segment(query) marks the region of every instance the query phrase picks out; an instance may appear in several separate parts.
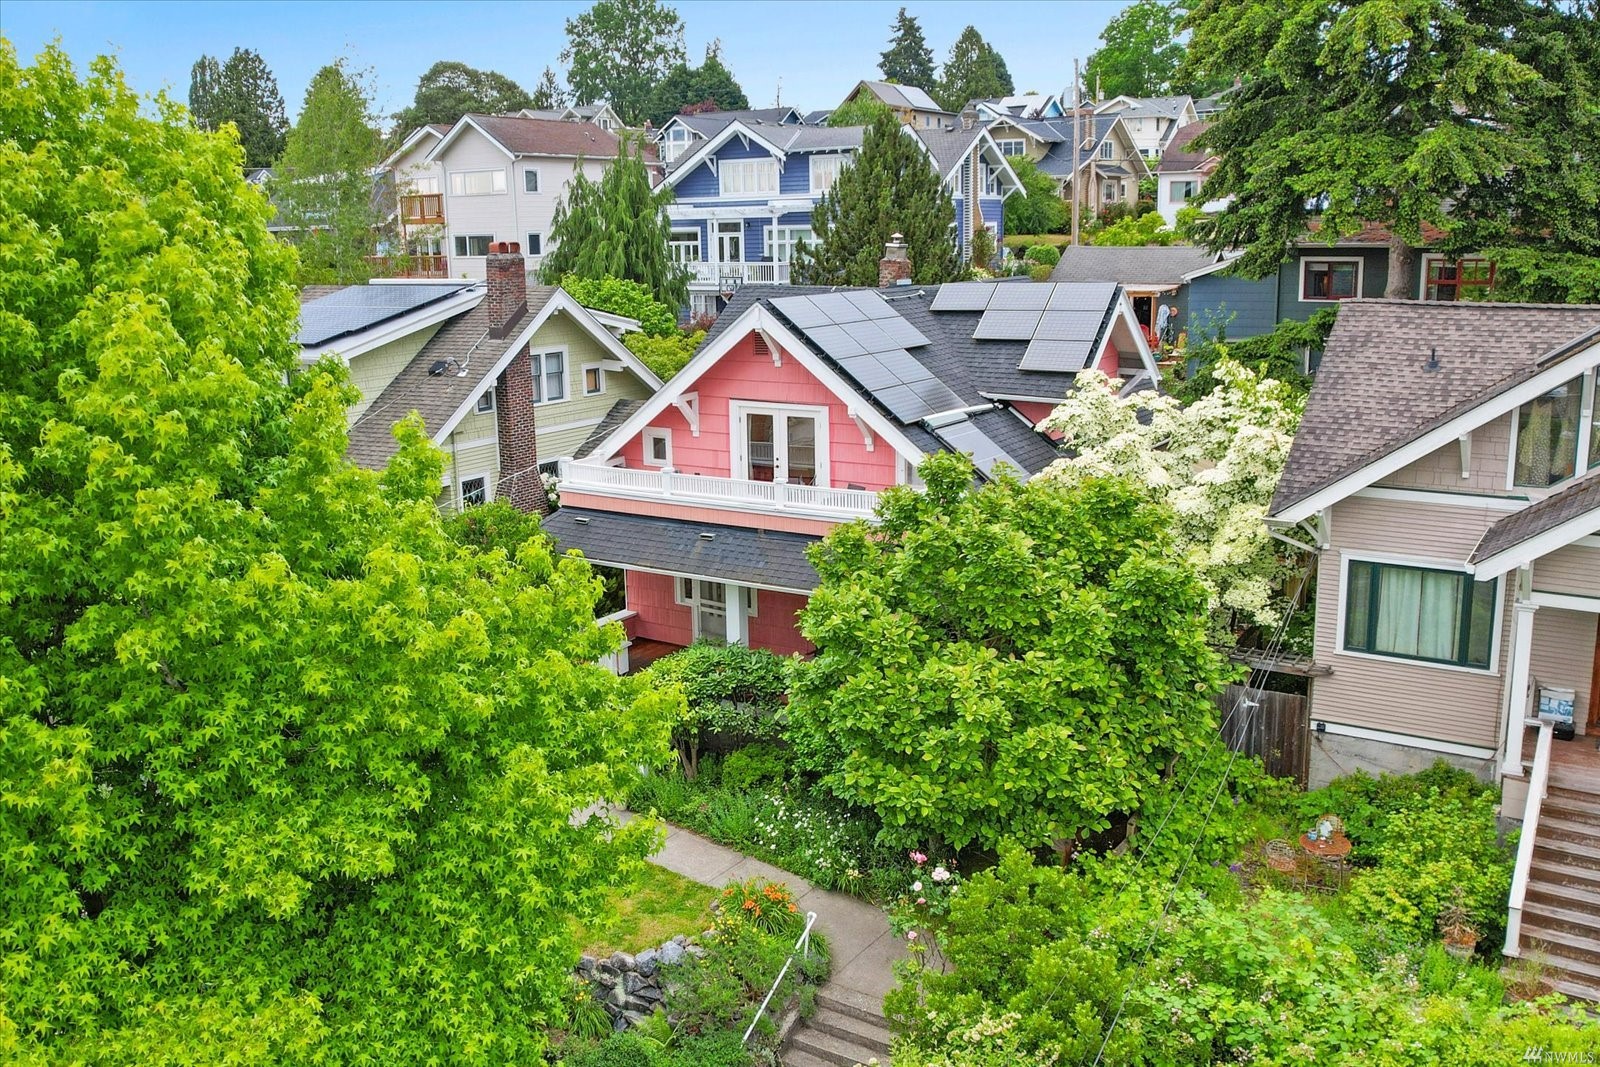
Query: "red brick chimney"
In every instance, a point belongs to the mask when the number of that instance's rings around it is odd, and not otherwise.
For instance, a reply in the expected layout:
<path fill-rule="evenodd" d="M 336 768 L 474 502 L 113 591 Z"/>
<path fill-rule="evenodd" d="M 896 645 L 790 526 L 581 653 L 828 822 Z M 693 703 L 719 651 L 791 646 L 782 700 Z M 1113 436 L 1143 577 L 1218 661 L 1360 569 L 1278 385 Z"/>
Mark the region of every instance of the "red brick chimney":
<path fill-rule="evenodd" d="M 486 261 L 486 302 L 490 326 L 490 336 L 498 340 L 508 335 L 511 324 L 517 321 L 527 311 L 526 268 L 519 244 L 515 242 L 497 242 L 491 244 Z"/>
<path fill-rule="evenodd" d="M 495 389 L 498 447 L 501 472 L 499 496 L 524 512 L 548 514 L 551 510 L 539 469 L 531 360 L 528 346 L 524 346 L 497 379 Z"/>
<path fill-rule="evenodd" d="M 912 269 L 903 235 L 895 232 L 885 247 L 884 256 L 879 260 L 878 284 L 880 288 L 911 284 Z"/>

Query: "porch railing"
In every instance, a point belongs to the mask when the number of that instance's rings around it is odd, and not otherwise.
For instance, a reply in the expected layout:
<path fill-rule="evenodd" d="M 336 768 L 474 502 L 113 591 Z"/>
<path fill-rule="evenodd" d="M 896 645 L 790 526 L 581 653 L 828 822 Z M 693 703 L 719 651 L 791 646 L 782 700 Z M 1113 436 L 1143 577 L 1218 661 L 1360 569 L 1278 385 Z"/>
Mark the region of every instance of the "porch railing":
<path fill-rule="evenodd" d="M 564 490 L 638 499 L 649 499 L 718 506 L 749 506 L 755 509 L 808 514 L 823 518 L 844 520 L 871 517 L 877 502 L 877 492 L 864 489 L 837 488 L 678 473 L 669 468 L 658 471 L 607 466 L 563 460 L 557 475 Z"/>
<path fill-rule="evenodd" d="M 443 195 L 436 193 L 410 194 L 401 197 L 401 218 L 408 225 L 438 224 L 444 222 Z"/>
<path fill-rule="evenodd" d="M 788 284 L 790 280 L 790 264 L 771 262 L 713 262 L 703 261 L 686 264 L 689 269 L 692 282 L 704 285 L 719 285 L 725 287 L 735 287 L 741 284 Z"/>
<path fill-rule="evenodd" d="M 426 278 L 445 278 L 447 274 L 446 257 L 442 255 L 416 254 L 396 257 L 380 256 L 367 257 L 368 262 L 380 276 L 391 277 Z"/>
<path fill-rule="evenodd" d="M 619 677 L 626 675 L 630 669 L 630 650 L 633 636 L 628 632 L 628 623 L 637 617 L 637 612 L 630 609 L 624 609 L 595 619 L 598 628 L 613 622 L 621 624 L 624 629 L 624 639 L 617 651 L 601 659 L 600 664 Z"/>
<path fill-rule="evenodd" d="M 1521 955 L 1520 927 L 1539 826 L 1542 804 L 1548 794 L 1553 728 L 1551 722 L 1529 721 L 1528 725 L 1537 725 L 1539 730 L 1528 790 L 1509 900 L 1504 955 L 1516 957 Z"/>
<path fill-rule="evenodd" d="M 806 913 L 806 923 L 794 947 L 760 1005 L 749 1026 L 743 1034 L 742 1043 L 747 1043 L 795 959 L 797 953 L 809 958 L 809 938 L 818 914 L 813 911 Z"/>

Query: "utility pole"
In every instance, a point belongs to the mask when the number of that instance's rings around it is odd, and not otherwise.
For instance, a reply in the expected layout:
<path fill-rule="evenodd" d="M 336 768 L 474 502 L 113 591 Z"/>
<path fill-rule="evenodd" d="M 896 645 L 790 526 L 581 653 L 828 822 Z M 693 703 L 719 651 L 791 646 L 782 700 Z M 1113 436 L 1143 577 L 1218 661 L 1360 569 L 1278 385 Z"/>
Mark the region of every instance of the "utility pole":
<path fill-rule="evenodd" d="M 1080 202 L 1082 193 L 1080 176 L 1079 155 L 1081 151 L 1081 78 L 1079 68 L 1079 62 L 1075 57 L 1074 62 L 1073 104 L 1073 147 L 1071 156 L 1074 167 L 1071 177 L 1072 208 L 1071 223 L 1071 244 L 1075 246 L 1079 244 L 1080 234 Z"/>

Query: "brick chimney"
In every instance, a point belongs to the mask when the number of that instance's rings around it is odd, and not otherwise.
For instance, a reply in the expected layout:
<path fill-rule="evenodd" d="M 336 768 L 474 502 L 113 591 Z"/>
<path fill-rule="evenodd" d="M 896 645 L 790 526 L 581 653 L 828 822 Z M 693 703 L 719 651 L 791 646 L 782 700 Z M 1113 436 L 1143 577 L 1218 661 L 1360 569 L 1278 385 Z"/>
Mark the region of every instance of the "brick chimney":
<path fill-rule="evenodd" d="M 530 350 L 525 345 L 496 380 L 495 387 L 497 434 L 501 476 L 499 496 L 520 510 L 545 515 L 551 510 L 539 470 Z"/>
<path fill-rule="evenodd" d="M 878 283 L 880 288 L 911 284 L 912 269 L 903 235 L 895 232 L 885 247 L 884 256 L 879 260 Z"/>
<path fill-rule="evenodd" d="M 527 309 L 526 268 L 519 242 L 497 242 L 491 244 L 486 259 L 486 303 L 490 326 L 490 336 L 498 340 L 508 335 L 510 325 L 520 319 Z"/>
<path fill-rule="evenodd" d="M 978 122 L 979 114 L 975 108 L 968 107 L 959 112 L 960 126 L 962 130 L 972 130 Z"/>

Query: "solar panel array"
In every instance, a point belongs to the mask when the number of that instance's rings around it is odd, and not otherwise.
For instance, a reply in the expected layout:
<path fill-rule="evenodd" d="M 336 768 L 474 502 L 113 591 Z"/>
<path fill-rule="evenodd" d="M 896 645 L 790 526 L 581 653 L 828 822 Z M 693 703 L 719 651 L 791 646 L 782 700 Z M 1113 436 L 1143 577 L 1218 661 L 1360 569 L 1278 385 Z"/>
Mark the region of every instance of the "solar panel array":
<path fill-rule="evenodd" d="M 1116 283 L 1075 283 L 967 282 L 942 285 L 929 308 L 934 311 L 984 312 L 972 335 L 975 340 L 1028 341 L 1028 346 L 1017 368 L 1023 371 L 1078 372 L 1093 362 L 1100 331 L 1117 293 Z"/>
<path fill-rule="evenodd" d="M 1026 469 L 1009 455 L 969 419 L 935 429 L 935 434 L 955 451 L 970 454 L 974 464 L 985 476 L 991 475 L 996 463 L 1004 462 L 1012 467 L 1015 472 L 1022 473 Z"/>
<path fill-rule="evenodd" d="M 873 291 L 853 291 L 771 299 L 771 305 L 799 328 L 848 375 L 883 404 L 899 420 L 907 423 L 963 406 L 963 400 L 906 350 L 929 344 L 929 340 Z"/>
<path fill-rule="evenodd" d="M 296 340 L 302 347 L 320 346 L 340 337 L 356 333 L 455 295 L 467 286 L 464 282 L 436 284 L 403 284 L 352 285 L 301 306 L 300 327 Z"/>

